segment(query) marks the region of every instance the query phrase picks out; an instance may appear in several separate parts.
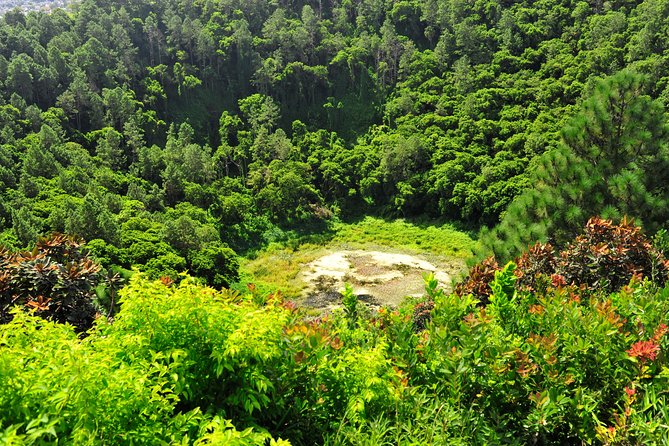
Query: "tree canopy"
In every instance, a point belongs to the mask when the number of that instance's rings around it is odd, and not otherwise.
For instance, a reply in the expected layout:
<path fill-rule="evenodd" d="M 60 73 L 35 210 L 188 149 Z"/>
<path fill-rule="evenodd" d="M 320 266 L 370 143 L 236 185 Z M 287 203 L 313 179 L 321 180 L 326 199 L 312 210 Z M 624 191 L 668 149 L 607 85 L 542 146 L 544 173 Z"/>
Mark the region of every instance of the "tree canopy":
<path fill-rule="evenodd" d="M 504 239 L 490 243 L 509 253 L 526 242 L 526 237 L 565 237 L 595 212 L 611 218 L 630 214 L 651 231 L 665 224 L 665 119 L 662 107 L 669 97 L 663 66 L 667 65 L 666 0 L 627 2 L 463 2 L 456 0 L 245 2 L 230 0 L 135 2 L 85 0 L 50 13 L 13 11 L 0 18 L 0 243 L 16 249 L 28 246 L 39 234 L 62 230 L 87 238 L 104 265 L 145 269 L 156 275 L 200 268 L 204 263 L 198 250 L 208 245 L 240 252 L 276 239 L 285 229 L 320 224 L 332 217 L 369 213 L 458 221 L 474 229 L 502 225 L 491 233 Z M 171 239 L 176 222 L 185 223 L 194 241 L 187 246 Z"/>

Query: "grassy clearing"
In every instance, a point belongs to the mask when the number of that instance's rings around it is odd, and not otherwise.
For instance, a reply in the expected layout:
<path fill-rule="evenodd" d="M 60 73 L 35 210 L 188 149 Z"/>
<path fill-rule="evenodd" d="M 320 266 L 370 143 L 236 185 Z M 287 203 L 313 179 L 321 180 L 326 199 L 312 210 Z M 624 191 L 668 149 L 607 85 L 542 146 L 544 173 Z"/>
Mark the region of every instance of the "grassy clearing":
<path fill-rule="evenodd" d="M 338 223 L 335 227 L 335 235 L 331 243 L 338 244 L 345 244 L 355 248 L 363 249 L 375 246 L 395 248 L 420 254 L 430 253 L 439 256 L 465 259 L 471 256 L 475 243 L 468 235 L 447 224 L 439 226 L 432 224 L 416 224 L 401 220 L 387 221 L 372 217 L 366 217 L 362 220 L 353 224 Z"/>
<path fill-rule="evenodd" d="M 305 285 L 298 279 L 298 275 L 303 266 L 332 251 L 342 249 L 371 249 L 384 251 L 388 250 L 427 255 L 440 258 L 445 261 L 454 260 L 461 262 L 471 256 L 475 243 L 468 235 L 448 225 L 413 224 L 403 220 L 387 221 L 372 217 L 367 217 L 356 223 L 337 223 L 333 225 L 330 232 L 326 234 L 295 239 L 285 242 L 272 244 L 265 249 L 242 261 L 240 287 L 252 282 L 262 291 L 269 293 L 279 288 L 286 297 L 293 298 L 299 296 Z"/>
<path fill-rule="evenodd" d="M 304 265 L 316 259 L 328 251 L 325 247 L 308 243 L 300 245 L 296 248 L 289 247 L 278 243 L 274 243 L 264 250 L 257 253 L 253 259 L 242 259 L 240 266 L 240 285 L 244 287 L 246 283 L 254 283 L 263 293 L 272 292 L 278 289 L 287 297 L 293 298 L 299 295 L 304 286 L 296 277 Z"/>

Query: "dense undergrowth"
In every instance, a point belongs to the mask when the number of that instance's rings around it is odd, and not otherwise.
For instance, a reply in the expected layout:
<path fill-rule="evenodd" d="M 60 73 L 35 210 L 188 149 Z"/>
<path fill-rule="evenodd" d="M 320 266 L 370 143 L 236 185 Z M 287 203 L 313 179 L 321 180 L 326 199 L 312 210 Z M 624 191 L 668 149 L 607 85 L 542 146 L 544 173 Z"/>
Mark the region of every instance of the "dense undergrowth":
<path fill-rule="evenodd" d="M 669 289 L 662 286 L 667 261 L 633 225 L 594 220 L 552 264 L 550 250 L 537 248 L 487 275 L 472 274 L 467 283 L 479 280 L 484 294 L 444 293 L 432 277 L 426 277 L 425 297 L 408 301 L 403 307 L 370 313 L 349 290 L 344 291 L 343 310 L 310 322 L 278 293 L 215 291 L 186 278 L 177 285 L 168 280 L 153 282 L 138 274 L 119 293 L 120 309 L 113 319 L 100 317 L 83 337 L 70 326 L 33 316 L 16 306 L 11 321 L 0 328 L 0 441 L 10 444 L 268 444 L 480 444 L 659 444 L 669 441 L 666 387 L 669 383 L 667 364 Z M 592 282 L 589 277 L 603 265 L 622 281 Z"/>

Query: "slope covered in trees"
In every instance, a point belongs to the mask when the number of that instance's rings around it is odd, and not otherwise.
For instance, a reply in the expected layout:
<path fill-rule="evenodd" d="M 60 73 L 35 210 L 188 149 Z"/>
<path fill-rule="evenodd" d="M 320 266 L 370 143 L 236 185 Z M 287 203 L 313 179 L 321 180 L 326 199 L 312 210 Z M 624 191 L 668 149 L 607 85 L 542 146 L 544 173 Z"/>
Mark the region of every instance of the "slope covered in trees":
<path fill-rule="evenodd" d="M 534 241 L 551 239 L 559 245 L 575 234 L 583 223 L 593 214 L 619 219 L 626 215 L 635 215 L 645 222 L 648 229 L 656 231 L 666 224 L 669 195 L 666 189 L 666 175 L 669 165 L 667 139 L 668 129 L 662 103 L 643 94 L 641 76 L 625 70 L 599 82 L 592 96 L 582 104 L 581 109 L 562 131 L 563 139 L 557 148 L 537 157 L 529 175 L 532 186 L 518 196 L 508 209 L 499 225 L 484 237 L 486 244 L 492 247 L 498 257 L 504 259 L 524 248 Z"/>
<path fill-rule="evenodd" d="M 16 249 L 30 244 L 37 234 L 58 231 L 82 236 L 105 266 L 140 267 L 158 277 L 187 269 L 218 286 L 236 280 L 235 252 L 277 238 L 283 228 L 326 220 L 331 216 L 365 212 L 407 216 L 422 215 L 493 227 L 514 198 L 537 182 L 529 166 L 563 162 L 566 147 L 590 149 L 596 135 L 582 136 L 583 120 L 612 118 L 597 108 L 603 94 L 597 80 L 627 68 L 634 80 L 613 81 L 623 98 L 630 94 L 648 106 L 653 128 L 639 137 L 654 141 L 643 150 L 665 150 L 664 115 L 668 3 L 662 0 L 593 2 L 536 2 L 397 0 L 264 2 L 232 0 L 129 2 L 83 0 L 70 10 L 48 13 L 9 11 L 0 21 L 0 242 Z M 600 174 L 615 176 L 605 193 L 594 195 L 595 204 L 607 208 L 615 198 L 630 191 L 629 203 L 607 214 L 632 213 L 651 228 L 662 225 L 663 171 L 650 158 L 632 167 L 625 158 Z M 576 228 L 600 209 L 575 209 L 567 202 L 559 212 Z M 645 163 L 658 167 L 657 173 L 639 181 Z M 546 230 L 534 226 L 529 233 L 544 237 Z M 582 109 L 581 123 L 566 124 Z M 632 73 L 644 73 L 645 81 L 638 80 Z M 635 155 L 623 147 L 619 155 Z"/>

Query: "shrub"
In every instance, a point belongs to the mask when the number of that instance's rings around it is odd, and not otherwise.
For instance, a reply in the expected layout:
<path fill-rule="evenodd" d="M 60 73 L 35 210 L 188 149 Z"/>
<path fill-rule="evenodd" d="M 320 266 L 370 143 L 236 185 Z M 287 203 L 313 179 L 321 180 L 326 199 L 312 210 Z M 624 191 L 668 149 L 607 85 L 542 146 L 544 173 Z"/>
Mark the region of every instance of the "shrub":
<path fill-rule="evenodd" d="M 617 226 L 609 220 L 591 218 L 586 225 L 584 234 L 579 236 L 561 252 L 556 272 L 564 276 L 568 283 L 579 285 L 584 284 L 593 289 L 616 290 L 628 283 L 632 277 L 637 275 L 646 277 L 658 283 L 665 283 L 669 273 L 669 263 L 661 252 L 652 246 L 639 227 L 635 226 L 631 220 L 624 219 Z"/>
<path fill-rule="evenodd" d="M 358 296 L 354 294 L 353 288 L 350 284 L 346 283 L 342 295 L 342 301 L 344 313 L 349 325 L 353 327 L 357 324 L 359 315 L 359 309 Z"/>
<path fill-rule="evenodd" d="M 617 444 L 650 444 L 663 438 L 659 426 L 669 420 L 662 406 L 666 398 L 659 390 L 667 383 L 666 368 L 667 329 L 663 322 L 669 309 L 669 289 L 658 291 L 651 282 L 634 282 L 615 295 L 591 290 L 586 300 L 575 287 L 548 286 L 542 296 L 515 290 L 513 267 L 511 263 L 497 274 L 491 285 L 490 304 L 486 307 L 476 307 L 472 296 L 445 296 L 436 301 L 432 322 L 422 336 L 419 348 L 421 361 L 416 367 L 414 382 L 422 386 L 436 385 L 437 395 L 448 411 L 451 406 L 464 415 L 473 408 L 478 412 L 482 423 L 469 422 L 459 433 L 471 438 L 470 443 L 572 444 L 576 442 L 615 443 L 606 435 L 615 430 Z"/>
<path fill-rule="evenodd" d="M 434 275 L 432 273 L 424 275 L 425 288 L 426 294 L 424 300 L 417 302 L 413 308 L 413 313 L 412 317 L 413 327 L 416 332 L 426 329 L 429 322 L 432 318 L 432 312 L 435 306 L 434 303 L 435 299 L 443 298 L 443 289 L 439 288 L 439 284 Z"/>
<path fill-rule="evenodd" d="M 227 246 L 216 244 L 211 246 L 206 246 L 193 254 L 190 261 L 192 273 L 197 276 L 205 278 L 208 284 L 217 288 L 228 287 L 233 283 L 239 280 L 239 260 L 235 252 Z"/>
<path fill-rule="evenodd" d="M 515 260 L 517 264 L 516 275 L 518 278 L 518 285 L 524 289 L 530 290 L 534 290 L 536 286 L 536 282 L 539 276 L 545 276 L 554 273 L 557 263 L 553 246 L 550 244 L 537 243 Z"/>
<path fill-rule="evenodd" d="M 33 310 L 38 316 L 63 323 L 70 323 L 80 332 L 90 327 L 96 314 L 93 298 L 94 289 L 98 282 L 100 267 L 89 258 L 81 249 L 83 243 L 77 239 L 59 234 L 54 234 L 48 237 L 40 239 L 32 251 L 13 253 L 0 248 L 0 322 L 6 323 L 13 318 L 9 310 L 15 306 Z"/>
<path fill-rule="evenodd" d="M 428 323 L 431 319 L 431 312 L 434 308 L 434 302 L 429 300 L 425 300 L 427 301 L 420 302 L 414 307 L 413 320 L 414 326 L 416 331 L 420 331 L 426 328 Z"/>
<path fill-rule="evenodd" d="M 466 411 L 474 406 L 486 421 L 483 426 L 471 423 L 464 427 L 475 443 L 497 443 L 570 444 L 576 442 L 614 444 L 654 444 L 669 439 L 659 428 L 669 417 L 662 408 L 668 399 L 659 390 L 669 382 L 665 371 L 667 363 L 666 315 L 669 308 L 669 288 L 658 290 L 657 286 L 666 283 L 668 262 L 631 221 L 624 219 L 618 224 L 594 217 L 587 224 L 583 234 L 574 239 L 558 255 L 550 244 L 536 244 L 514 262 L 501 269 L 491 258 L 474 268 L 468 280 L 457 288 L 458 294 L 436 298 L 431 323 L 423 334 L 418 347 L 421 361 L 416 365 L 417 384 L 440 383 L 439 398 Z M 485 307 L 475 307 L 476 298 L 485 303 Z"/>
<path fill-rule="evenodd" d="M 646 277 L 658 284 L 663 284 L 669 276 L 669 262 L 661 251 L 655 248 L 638 227 L 630 220 L 624 219 L 618 224 L 594 216 L 590 219 L 584 228 L 584 232 L 572 241 L 556 256 L 553 245 L 538 243 L 531 247 L 514 261 L 517 265 L 516 273 L 519 288 L 535 292 L 549 285 L 573 285 L 591 290 L 610 291 L 618 290 L 636 276 Z M 465 281 L 457 286 L 455 291 L 458 295 L 473 294 L 483 305 L 487 303 L 492 291 L 489 285 L 499 267 L 494 258 L 490 257 L 473 267 Z"/>
<path fill-rule="evenodd" d="M 0 418 L 3 428 L 0 432 L 0 443 L 29 445 L 44 444 L 131 444 L 139 445 L 172 444 L 206 444 L 264 445 L 272 438 L 265 431 L 249 428 L 239 432 L 229 420 L 207 414 L 198 408 L 182 411 L 178 406 L 184 391 L 184 378 L 192 364 L 186 352 L 178 349 L 159 351 L 135 351 L 137 335 L 118 332 L 104 336 L 95 331 L 84 340 L 79 339 L 70 327 L 46 321 L 15 311 L 14 320 L 0 327 Z"/>
<path fill-rule="evenodd" d="M 184 273 L 186 269 L 186 259 L 172 252 L 170 252 L 157 256 L 149 260 L 143 268 L 144 272 L 152 279 L 157 279 L 163 277 L 167 277 L 174 281 L 178 279 L 180 273 Z"/>
<path fill-rule="evenodd" d="M 126 349 L 135 358 L 151 359 L 152 352 L 183 351 L 184 370 L 180 374 L 176 392 L 181 410 L 221 411 L 238 426 L 261 425 L 278 435 L 286 435 L 310 443 L 332 429 L 339 417 L 347 411 L 361 419 L 392 407 L 396 399 L 397 375 L 388 358 L 388 345 L 383 336 L 370 336 L 366 327 L 351 327 L 345 317 L 308 323 L 298 321 L 290 305 L 284 305 L 279 293 L 260 299 L 253 294 L 241 296 L 237 293 L 198 286 L 188 277 L 177 286 L 166 287 L 159 282 L 148 282 L 140 276 L 134 276 L 126 287 L 119 292 L 122 306 L 113 323 L 104 325 L 100 334 L 109 338 L 121 339 Z"/>
<path fill-rule="evenodd" d="M 470 294 L 478 299 L 483 306 L 488 303 L 488 299 L 491 293 L 490 282 L 493 280 L 495 272 L 499 270 L 499 266 L 494 257 L 489 257 L 473 267 L 472 268 L 467 278 L 456 286 L 455 293 L 461 296 Z"/>

